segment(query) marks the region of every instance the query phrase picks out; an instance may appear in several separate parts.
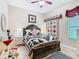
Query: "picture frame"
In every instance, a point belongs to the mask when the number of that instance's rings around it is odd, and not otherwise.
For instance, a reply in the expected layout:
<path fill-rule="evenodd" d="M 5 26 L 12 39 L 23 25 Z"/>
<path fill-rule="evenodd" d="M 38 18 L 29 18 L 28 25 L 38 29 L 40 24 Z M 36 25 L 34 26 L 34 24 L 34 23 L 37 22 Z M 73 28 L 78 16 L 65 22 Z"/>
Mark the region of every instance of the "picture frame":
<path fill-rule="evenodd" d="M 29 14 L 28 17 L 28 22 L 31 23 L 36 23 L 36 16 L 34 15 Z"/>

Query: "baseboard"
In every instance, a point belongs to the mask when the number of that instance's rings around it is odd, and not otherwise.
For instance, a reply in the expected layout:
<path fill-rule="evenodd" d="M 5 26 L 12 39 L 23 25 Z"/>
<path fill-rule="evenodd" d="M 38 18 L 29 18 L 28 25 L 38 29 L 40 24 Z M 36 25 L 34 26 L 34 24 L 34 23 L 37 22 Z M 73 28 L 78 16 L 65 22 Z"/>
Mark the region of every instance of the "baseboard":
<path fill-rule="evenodd" d="M 75 51 L 78 50 L 74 47 L 68 46 L 70 45 L 62 44 L 61 42 L 60 46 L 71 49 L 71 50 Z"/>

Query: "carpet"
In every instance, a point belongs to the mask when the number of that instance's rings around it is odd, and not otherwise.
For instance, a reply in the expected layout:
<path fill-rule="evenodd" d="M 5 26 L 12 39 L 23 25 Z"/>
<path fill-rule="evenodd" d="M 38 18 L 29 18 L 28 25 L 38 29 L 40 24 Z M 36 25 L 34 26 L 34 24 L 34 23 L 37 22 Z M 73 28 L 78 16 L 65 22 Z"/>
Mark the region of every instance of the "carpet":
<path fill-rule="evenodd" d="M 19 59 L 19 55 L 18 50 L 17 48 L 12 48 L 8 49 L 3 49 L 0 55 L 0 59 Z"/>
<path fill-rule="evenodd" d="M 43 59 L 74 59 L 61 52 L 56 52 L 58 53 L 52 54 L 52 55 L 45 58 Z"/>

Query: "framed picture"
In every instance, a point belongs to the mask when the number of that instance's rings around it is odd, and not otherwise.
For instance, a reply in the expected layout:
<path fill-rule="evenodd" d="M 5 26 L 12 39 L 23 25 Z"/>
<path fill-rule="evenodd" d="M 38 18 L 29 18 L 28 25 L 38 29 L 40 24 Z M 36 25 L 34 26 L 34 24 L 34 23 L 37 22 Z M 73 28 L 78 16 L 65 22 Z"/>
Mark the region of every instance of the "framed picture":
<path fill-rule="evenodd" d="M 31 23 L 36 23 L 36 16 L 34 15 L 29 14 L 28 17 L 28 22 Z"/>

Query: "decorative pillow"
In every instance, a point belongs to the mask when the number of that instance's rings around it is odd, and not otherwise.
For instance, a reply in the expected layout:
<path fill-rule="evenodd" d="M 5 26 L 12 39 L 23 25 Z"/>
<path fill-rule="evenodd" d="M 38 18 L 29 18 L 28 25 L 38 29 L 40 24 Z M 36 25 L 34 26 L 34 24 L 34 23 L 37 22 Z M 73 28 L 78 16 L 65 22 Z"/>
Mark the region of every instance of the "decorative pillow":
<path fill-rule="evenodd" d="M 49 41 L 47 41 L 47 40 L 41 37 L 31 37 L 30 39 L 29 37 L 27 44 L 31 46 L 29 47 L 33 47 L 33 46 L 42 42 L 44 43 Z"/>

